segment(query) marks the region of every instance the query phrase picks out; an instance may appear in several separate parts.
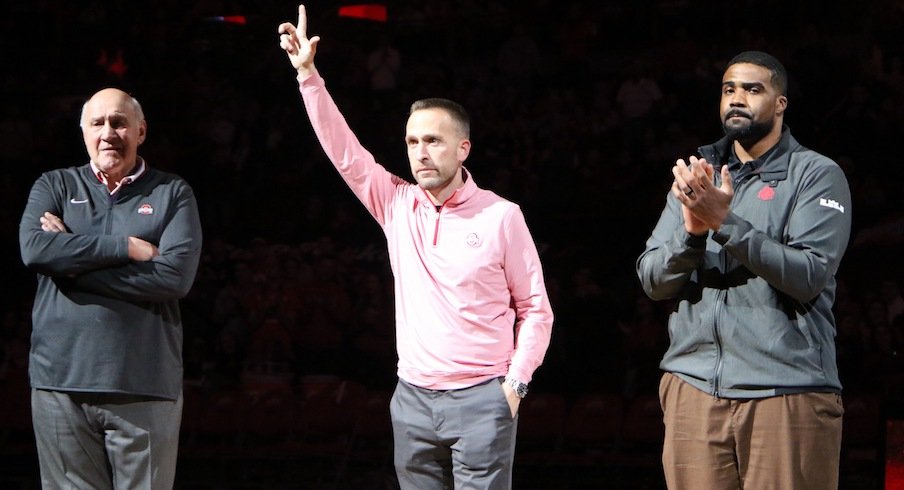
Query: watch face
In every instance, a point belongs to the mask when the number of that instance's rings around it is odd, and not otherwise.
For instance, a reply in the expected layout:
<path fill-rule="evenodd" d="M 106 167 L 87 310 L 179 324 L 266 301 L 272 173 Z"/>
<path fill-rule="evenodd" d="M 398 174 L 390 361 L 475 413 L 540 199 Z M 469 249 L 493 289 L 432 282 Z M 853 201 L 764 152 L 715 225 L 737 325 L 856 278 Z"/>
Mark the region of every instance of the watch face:
<path fill-rule="evenodd" d="M 516 394 L 520 397 L 524 397 L 527 393 L 528 386 L 526 384 L 518 382 L 514 382 L 516 383 L 513 383 L 513 387 Z"/>
<path fill-rule="evenodd" d="M 512 389 L 518 397 L 523 398 L 527 394 L 528 390 L 528 385 L 519 381 L 512 379 L 507 379 L 506 382 Z"/>

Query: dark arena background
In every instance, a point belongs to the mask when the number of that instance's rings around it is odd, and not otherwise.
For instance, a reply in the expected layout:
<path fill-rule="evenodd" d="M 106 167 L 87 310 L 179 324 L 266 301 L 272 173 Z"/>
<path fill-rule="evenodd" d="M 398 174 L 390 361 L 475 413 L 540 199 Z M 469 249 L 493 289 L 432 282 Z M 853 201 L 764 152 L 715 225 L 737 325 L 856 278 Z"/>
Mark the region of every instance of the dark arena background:
<path fill-rule="evenodd" d="M 471 112 L 473 151 L 467 164 L 478 183 L 521 205 L 542 255 L 556 320 L 551 347 L 522 407 L 514 474 L 516 489 L 661 489 L 661 415 L 657 397 L 658 363 L 667 343 L 667 306 L 645 298 L 633 266 L 666 198 L 673 162 L 721 136 L 718 114 L 720 76 L 727 60 L 739 51 L 756 48 L 777 55 L 791 73 L 787 123 L 801 143 L 832 158 L 844 168 L 853 191 L 854 231 L 838 277 L 837 340 L 845 409 L 840 487 L 847 489 L 904 488 L 904 212 L 900 201 L 904 171 L 899 149 L 904 133 L 904 1 L 894 0 L 820 2 L 683 0 L 507 1 L 397 1 L 345 10 L 354 3 L 309 1 L 309 34 L 322 36 L 316 64 L 353 129 L 382 164 L 403 177 L 409 176 L 402 137 L 409 102 L 426 95 L 458 99 Z M 143 105 L 150 130 L 140 152 L 151 165 L 178 173 L 190 181 L 198 196 L 205 238 L 203 260 L 193 290 L 184 301 L 185 404 L 177 481 L 179 489 L 394 489 L 387 404 L 395 379 L 392 289 L 382 233 L 324 158 L 306 118 L 292 69 L 278 45 L 276 26 L 298 18 L 294 1 L 137 1 L 6 1 L 0 9 L 2 65 L 0 119 L 0 232 L 4 288 L 0 345 L 0 488 L 39 488 L 26 374 L 34 277 L 19 260 L 17 228 L 30 186 L 41 171 L 88 162 L 77 121 L 82 102 L 102 86 L 117 86 L 135 95 Z M 398 52 L 398 68 L 383 61 L 384 48 Z"/>

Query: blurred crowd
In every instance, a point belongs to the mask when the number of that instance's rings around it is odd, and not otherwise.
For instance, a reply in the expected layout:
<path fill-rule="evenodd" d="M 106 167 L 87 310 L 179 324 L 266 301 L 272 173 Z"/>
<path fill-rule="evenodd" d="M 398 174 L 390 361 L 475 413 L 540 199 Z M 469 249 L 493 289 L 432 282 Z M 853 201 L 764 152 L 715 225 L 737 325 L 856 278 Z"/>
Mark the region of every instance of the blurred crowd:
<path fill-rule="evenodd" d="M 854 235 L 840 273 L 837 303 L 839 362 L 845 390 L 885 394 L 892 409 L 904 408 L 898 393 L 904 392 L 904 268 L 899 253 L 904 242 L 904 214 L 893 199 L 901 190 L 903 167 L 894 158 L 904 125 L 904 51 L 898 28 L 904 24 L 904 5 L 899 1 L 821 3 L 764 1 L 723 2 L 679 0 L 555 2 L 549 0 L 414 2 L 390 2 L 388 23 L 338 17 L 335 2 L 308 2 L 309 34 L 322 36 L 317 66 L 353 129 L 382 164 L 402 177 L 409 177 L 402 136 L 409 103 L 423 96 L 442 96 L 460 101 L 471 112 L 473 150 L 467 165 L 478 184 L 520 204 L 541 252 L 556 320 L 551 348 L 531 390 L 566 393 L 603 392 L 631 395 L 656 391 L 659 359 L 667 343 L 667 303 L 653 303 L 641 293 L 633 265 L 664 204 L 674 161 L 721 137 L 718 115 L 719 82 L 726 61 L 740 50 L 761 49 L 783 60 L 791 75 L 787 122 L 801 143 L 835 159 L 846 171 L 854 196 Z M 0 178 L 0 248 L 7 283 L 0 336 L 0 380 L 25 374 L 34 279 L 18 257 L 17 226 L 31 182 L 44 170 L 87 163 L 77 121 L 82 101 L 103 85 L 123 88 L 141 100 L 148 122 L 148 139 L 140 151 L 150 165 L 177 172 L 191 182 L 199 199 L 205 238 L 203 261 L 193 290 L 183 302 L 186 381 L 215 389 L 235 389 L 262 383 L 292 384 L 307 374 L 335 374 L 378 388 L 392 387 L 395 377 L 392 287 L 381 230 L 346 188 L 320 150 L 304 114 L 294 75 L 277 44 L 276 25 L 295 18 L 294 3 L 269 1 L 56 2 L 45 0 L 0 6 L 4 72 L 0 78 L 0 155 L 5 171 Z"/>

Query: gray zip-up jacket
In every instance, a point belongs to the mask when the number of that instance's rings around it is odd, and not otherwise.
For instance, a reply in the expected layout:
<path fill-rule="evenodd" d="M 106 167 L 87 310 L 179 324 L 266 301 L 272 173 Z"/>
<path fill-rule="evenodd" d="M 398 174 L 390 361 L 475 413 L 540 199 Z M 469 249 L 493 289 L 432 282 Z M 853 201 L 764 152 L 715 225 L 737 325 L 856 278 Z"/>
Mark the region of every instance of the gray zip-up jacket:
<path fill-rule="evenodd" d="M 851 232 L 851 198 L 848 183 L 840 167 L 828 158 L 800 145 L 785 127 L 781 139 L 752 174 L 732 168 L 734 188 L 731 211 L 718 232 L 711 232 L 708 237 L 694 237 L 684 229 L 680 202 L 669 193 L 665 208 L 635 267 L 646 294 L 654 300 L 673 300 L 674 308 L 669 319 L 670 345 L 659 366 L 707 393 L 726 398 L 754 398 L 801 392 L 841 392 L 836 360 L 835 324 L 832 312 L 836 285 L 835 276 Z M 731 141 L 725 139 L 699 149 L 701 155 L 716 166 L 730 163 Z M 718 168 L 715 177 L 717 187 L 721 183 Z"/>
<path fill-rule="evenodd" d="M 35 388 L 64 391 L 118 393 L 176 399 L 182 390 L 182 326 L 178 300 L 187 294 L 195 278 L 201 250 L 201 227 L 196 201 L 191 187 L 180 177 L 150 168 L 112 196 L 88 165 L 45 172 L 33 185 L 19 227 L 21 256 L 26 266 L 38 273 L 29 366 L 30 383 Z M 160 255 L 145 263 L 129 260 L 127 240 L 131 235 L 157 245 Z M 63 219 L 68 232 L 43 232 L 39 219 L 46 210 Z"/>

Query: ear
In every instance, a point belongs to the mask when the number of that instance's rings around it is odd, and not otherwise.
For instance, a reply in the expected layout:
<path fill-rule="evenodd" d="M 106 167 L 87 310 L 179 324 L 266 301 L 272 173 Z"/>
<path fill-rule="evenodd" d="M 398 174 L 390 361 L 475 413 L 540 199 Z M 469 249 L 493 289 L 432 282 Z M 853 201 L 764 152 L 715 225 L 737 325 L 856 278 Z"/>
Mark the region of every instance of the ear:
<path fill-rule="evenodd" d="M 147 125 L 145 120 L 141 120 L 139 124 L 139 128 L 138 143 L 140 145 L 143 143 L 146 138 L 147 132 Z"/>
<path fill-rule="evenodd" d="M 459 142 L 457 150 L 458 162 L 464 162 L 468 158 L 470 151 L 471 147 L 471 143 L 469 139 L 464 139 Z"/>
<path fill-rule="evenodd" d="M 782 116 L 787 107 L 788 101 L 787 97 L 784 95 L 779 95 L 776 100 L 775 107 L 775 112 L 776 116 Z"/>

